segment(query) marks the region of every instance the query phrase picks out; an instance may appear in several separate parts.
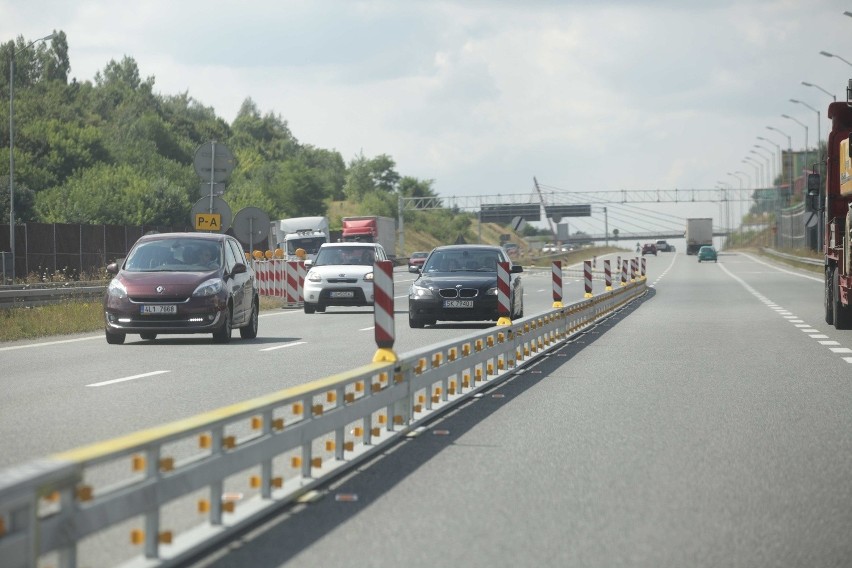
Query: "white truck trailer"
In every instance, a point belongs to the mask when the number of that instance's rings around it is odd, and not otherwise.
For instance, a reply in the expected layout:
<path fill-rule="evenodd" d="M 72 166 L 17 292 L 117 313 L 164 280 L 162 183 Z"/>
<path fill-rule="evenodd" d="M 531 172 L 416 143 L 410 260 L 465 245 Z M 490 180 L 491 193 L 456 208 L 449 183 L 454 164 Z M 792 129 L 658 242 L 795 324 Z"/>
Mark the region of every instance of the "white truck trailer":
<path fill-rule="evenodd" d="M 686 254 L 690 255 L 697 254 L 699 250 L 702 246 L 712 246 L 713 242 L 713 235 L 712 218 L 687 218 L 685 236 L 687 246 Z"/>
<path fill-rule="evenodd" d="M 286 260 L 314 260 L 321 244 L 329 241 L 329 223 L 327 217 L 316 216 L 312 217 L 301 217 L 284 219 L 273 222 L 273 247 L 282 249 Z M 301 259 L 297 254 L 298 249 L 305 250 L 305 258 Z"/>

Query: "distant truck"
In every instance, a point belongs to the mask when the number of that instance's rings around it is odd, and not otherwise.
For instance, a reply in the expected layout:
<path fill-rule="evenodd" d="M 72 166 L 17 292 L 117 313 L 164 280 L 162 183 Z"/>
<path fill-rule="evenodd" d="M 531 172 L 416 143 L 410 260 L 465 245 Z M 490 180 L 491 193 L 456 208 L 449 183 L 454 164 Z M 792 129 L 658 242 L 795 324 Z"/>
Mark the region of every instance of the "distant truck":
<path fill-rule="evenodd" d="M 378 216 L 360 216 L 356 217 L 343 217 L 342 222 L 343 227 L 342 236 L 343 242 L 369 242 L 381 244 L 388 256 L 393 259 L 396 255 L 396 222 L 393 218 Z"/>
<path fill-rule="evenodd" d="M 314 260 L 320 245 L 329 241 L 329 223 L 327 217 L 317 216 L 311 217 L 301 217 L 278 220 L 272 223 L 272 244 L 274 249 L 282 249 L 285 260 Z M 305 250 L 305 259 L 301 258 L 296 254 L 299 249 Z"/>
<path fill-rule="evenodd" d="M 712 218 L 688 218 L 686 221 L 686 228 L 685 235 L 687 246 L 686 255 L 698 254 L 699 249 L 703 246 L 712 246 L 713 240 Z"/>

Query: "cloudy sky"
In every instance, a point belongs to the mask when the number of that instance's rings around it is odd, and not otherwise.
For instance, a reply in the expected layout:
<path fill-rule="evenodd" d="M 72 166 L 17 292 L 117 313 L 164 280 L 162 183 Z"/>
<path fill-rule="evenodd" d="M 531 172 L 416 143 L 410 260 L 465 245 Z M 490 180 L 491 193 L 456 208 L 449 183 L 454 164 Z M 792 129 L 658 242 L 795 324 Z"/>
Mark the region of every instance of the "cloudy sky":
<path fill-rule="evenodd" d="M 444 0 L 177 1 L 37 0 L 0 0 L 0 40 L 35 39 L 58 29 L 67 33 L 73 77 L 88 81 L 111 60 L 134 57 L 143 77 L 155 76 L 155 90 L 166 95 L 185 92 L 231 122 L 244 99 L 251 97 L 262 111 L 281 115 L 300 142 L 340 151 L 346 161 L 357 155 L 392 155 L 400 174 L 435 180 L 434 188 L 442 196 L 531 194 L 534 177 L 552 191 L 587 191 L 716 188 L 720 181 L 738 187 L 737 170 L 745 188 L 760 183 L 759 164 L 773 161 L 777 146 L 787 147 L 786 136 L 766 129 L 770 125 L 790 135 L 794 150 L 805 147 L 805 125 L 810 147 L 815 145 L 818 112 L 789 101 L 792 97 L 820 111 L 822 138 L 826 136 L 828 91 L 844 101 L 846 82 L 852 75 L 852 52 L 852 1 L 824 0 Z M 754 143 L 770 148 L 752 153 Z M 821 56 L 823 50 L 844 58 Z M 720 214 L 714 204 L 706 213 Z"/>

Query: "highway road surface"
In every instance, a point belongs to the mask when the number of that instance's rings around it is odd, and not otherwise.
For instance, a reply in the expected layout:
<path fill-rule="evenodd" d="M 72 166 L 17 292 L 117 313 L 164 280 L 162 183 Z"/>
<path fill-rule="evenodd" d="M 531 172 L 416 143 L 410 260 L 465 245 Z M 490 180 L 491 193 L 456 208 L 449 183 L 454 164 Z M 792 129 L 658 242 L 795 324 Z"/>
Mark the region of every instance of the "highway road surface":
<path fill-rule="evenodd" d="M 649 292 L 646 297 L 469 403 L 323 490 L 315 503 L 295 505 L 218 552 L 197 560 L 198 567 L 348 566 L 395 567 L 473 566 L 844 566 L 852 556 L 852 412 L 852 331 L 837 332 L 823 322 L 821 277 L 749 255 L 722 252 L 717 263 L 701 263 L 682 253 L 647 256 Z M 369 361 L 375 350 L 369 309 L 331 309 L 324 315 L 282 309 L 263 313 L 258 339 L 214 346 L 207 336 L 167 336 L 151 344 L 129 338 L 125 346 L 107 346 L 101 333 L 0 345 L 6 391 L 0 405 L 1 467 L 175 419 L 314 379 Z M 415 331 L 407 328 L 405 290 L 413 275 L 396 273 L 397 349 L 400 353 L 476 329 L 477 325 L 447 324 Z M 527 271 L 526 314 L 547 310 L 551 304 L 549 271 Z M 100 567 L 120 560 L 96 549 L 79 561 Z M 566 278 L 566 303 L 582 298 L 583 282 Z"/>

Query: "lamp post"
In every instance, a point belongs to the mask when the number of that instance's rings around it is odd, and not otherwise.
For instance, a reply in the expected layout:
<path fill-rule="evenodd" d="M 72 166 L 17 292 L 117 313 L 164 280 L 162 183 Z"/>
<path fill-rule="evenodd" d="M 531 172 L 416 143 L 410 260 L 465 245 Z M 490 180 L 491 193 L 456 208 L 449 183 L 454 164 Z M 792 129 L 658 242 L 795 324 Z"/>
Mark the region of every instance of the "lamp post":
<path fill-rule="evenodd" d="M 783 165 L 781 161 L 783 158 L 783 156 L 780 145 L 771 140 L 757 135 L 756 139 L 767 142 L 774 145 L 777 150 L 777 161 L 774 165 L 776 168 L 776 172 L 779 172 L 778 166 L 780 165 L 780 172 L 775 175 L 780 178 L 783 172 Z"/>
<path fill-rule="evenodd" d="M 761 166 L 762 172 L 766 172 L 763 175 L 763 183 L 765 188 L 767 188 L 771 185 L 768 181 L 770 174 L 770 169 L 771 159 L 765 156 L 753 149 L 749 149 L 749 153 L 754 155 L 762 159 Z M 763 165 L 765 163 L 766 168 L 767 169 L 763 170 Z"/>
<path fill-rule="evenodd" d="M 781 114 L 782 117 L 793 121 L 797 123 L 802 126 L 805 130 L 805 165 L 807 168 L 808 162 L 808 158 L 809 154 L 808 149 L 808 129 L 806 125 L 797 119 L 785 114 Z"/>
<path fill-rule="evenodd" d="M 758 188 L 763 184 L 763 164 L 759 162 L 754 158 L 750 156 L 745 156 L 744 160 L 751 164 L 756 170 L 755 174 L 758 181 Z"/>
<path fill-rule="evenodd" d="M 777 173 L 775 170 L 775 155 L 773 151 L 762 146 L 758 144 L 754 144 L 753 147 L 756 149 L 768 152 L 768 158 L 771 165 L 768 169 L 770 173 L 768 182 L 770 186 L 774 186 L 775 178 L 777 177 Z"/>
<path fill-rule="evenodd" d="M 749 180 L 749 188 L 753 188 L 750 174 L 747 173 L 740 170 L 738 170 L 733 173 L 735 174 L 740 174 L 744 176 L 747 176 Z"/>
<path fill-rule="evenodd" d="M 10 251 L 12 259 L 11 273 L 11 277 L 13 284 L 15 277 L 15 226 L 14 203 L 14 67 L 15 57 L 20 53 L 28 49 L 37 43 L 44 41 L 53 39 L 55 35 L 53 33 L 47 36 L 34 40 L 25 46 L 17 50 L 13 50 L 10 58 L 9 77 L 9 158 L 10 165 L 9 172 L 9 190 L 10 194 L 9 207 L 10 229 Z"/>
<path fill-rule="evenodd" d="M 790 135 L 778 129 L 771 126 L 766 126 L 767 129 L 778 132 L 787 137 L 788 142 L 789 168 L 789 196 L 792 196 L 793 186 L 792 176 L 793 174 L 793 163 L 792 150 L 791 139 Z"/>
<path fill-rule="evenodd" d="M 842 57 L 838 55 L 834 54 L 824 51 L 820 51 L 820 54 L 827 57 L 833 57 L 839 59 L 844 62 L 848 65 L 852 66 L 852 63 Z"/>
<path fill-rule="evenodd" d="M 815 84 L 810 83 L 803 81 L 800 83 L 805 86 L 817 88 L 818 89 L 824 93 L 832 97 L 835 103 L 836 101 L 836 95 Z"/>
<path fill-rule="evenodd" d="M 813 107 L 799 100 L 795 99 L 790 99 L 790 102 L 800 104 L 810 109 L 816 113 L 817 117 L 818 130 L 817 141 L 817 161 L 820 162 L 822 161 L 820 152 L 821 148 L 821 137 L 820 116 L 820 112 Z M 807 129 L 806 131 L 806 139 L 807 137 Z M 806 147 L 806 155 L 807 153 L 807 145 Z"/>

